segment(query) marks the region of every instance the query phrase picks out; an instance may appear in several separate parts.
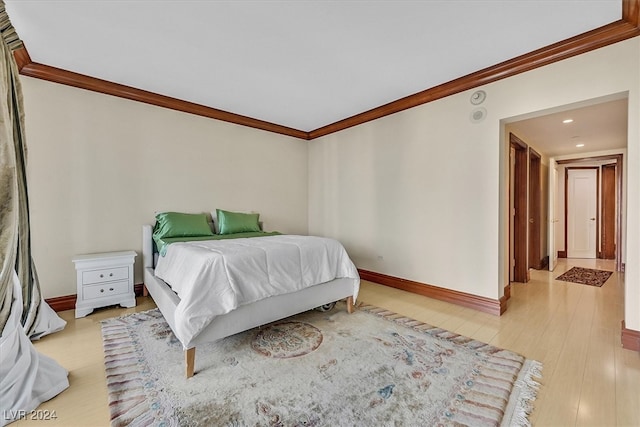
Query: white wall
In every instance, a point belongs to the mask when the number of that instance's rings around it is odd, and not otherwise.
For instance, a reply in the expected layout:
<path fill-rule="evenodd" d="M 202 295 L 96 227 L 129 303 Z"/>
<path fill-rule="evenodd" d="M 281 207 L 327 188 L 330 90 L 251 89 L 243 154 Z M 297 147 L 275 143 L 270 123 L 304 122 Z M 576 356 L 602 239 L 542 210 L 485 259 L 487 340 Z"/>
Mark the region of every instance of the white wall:
<path fill-rule="evenodd" d="M 309 142 L 309 232 L 332 236 L 342 240 L 360 268 L 496 299 L 500 297 L 507 278 L 508 236 L 506 180 L 508 171 L 508 155 L 499 121 L 507 118 L 622 92 L 629 91 L 628 189 L 628 217 L 632 218 L 627 229 L 626 320 L 628 328 L 640 330 L 640 272 L 639 259 L 640 177 L 640 37 L 632 39 L 484 86 L 488 116 L 483 122 L 472 124 L 468 118 L 473 106 L 469 102 L 470 91 L 458 94 Z"/>
<path fill-rule="evenodd" d="M 33 253 L 45 298 L 76 293 L 74 264 L 70 261 L 74 254 L 133 249 L 141 253 L 141 224 L 153 223 L 156 210 L 176 210 L 190 212 L 206 212 L 218 209 L 259 212 L 267 230 L 307 234 L 307 142 L 288 137 L 35 79 L 22 77 L 25 105 Z M 142 282 L 141 261 L 139 257 L 136 262 L 136 283 Z"/>

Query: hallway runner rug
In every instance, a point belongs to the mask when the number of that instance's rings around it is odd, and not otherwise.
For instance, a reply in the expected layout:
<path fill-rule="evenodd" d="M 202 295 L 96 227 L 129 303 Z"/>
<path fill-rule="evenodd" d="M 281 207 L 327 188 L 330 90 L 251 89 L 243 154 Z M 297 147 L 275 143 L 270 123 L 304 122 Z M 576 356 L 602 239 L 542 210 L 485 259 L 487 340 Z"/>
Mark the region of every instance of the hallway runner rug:
<path fill-rule="evenodd" d="M 582 284 L 600 287 L 607 281 L 612 274 L 612 272 L 608 271 L 593 269 L 578 267 L 572 267 L 571 269 L 556 278 L 556 280 Z"/>
<path fill-rule="evenodd" d="M 238 426 L 370 426 L 467 425 L 471 426 L 530 425 L 528 419 L 539 384 L 533 379 L 541 376 L 542 364 L 517 354 L 371 306 L 361 306 L 350 316 L 343 303 L 329 312 L 310 311 L 196 348 L 196 376 L 185 379 L 183 350 L 158 309 L 102 321 L 105 364 L 112 426 L 172 426 L 193 425 Z"/>

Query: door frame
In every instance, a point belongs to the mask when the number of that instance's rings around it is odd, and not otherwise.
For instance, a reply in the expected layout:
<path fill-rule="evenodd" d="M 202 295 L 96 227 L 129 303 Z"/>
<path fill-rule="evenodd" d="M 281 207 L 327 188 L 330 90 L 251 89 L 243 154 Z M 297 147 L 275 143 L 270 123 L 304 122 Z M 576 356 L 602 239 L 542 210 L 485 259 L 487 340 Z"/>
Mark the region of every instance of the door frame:
<path fill-rule="evenodd" d="M 513 234 L 515 238 L 509 240 L 514 242 L 513 255 L 514 253 L 514 277 L 513 281 L 525 283 L 529 280 L 529 274 L 527 254 L 527 189 L 528 181 L 527 177 L 528 157 L 528 145 L 514 134 L 509 132 L 509 139 L 510 147 L 515 148 L 515 153 L 514 196 L 514 207 L 515 213 L 511 212 L 509 214 L 514 216 L 514 227 L 508 231 Z"/>
<path fill-rule="evenodd" d="M 548 270 L 553 271 L 557 265 L 559 255 L 556 244 L 558 217 L 558 183 L 559 181 L 558 164 L 555 158 L 549 158 L 549 188 L 547 196 L 548 198 L 548 213 L 549 223 L 547 231 L 547 248 L 549 256 Z"/>
<path fill-rule="evenodd" d="M 529 166 L 528 215 L 529 219 L 528 230 L 528 264 L 530 268 L 541 269 L 543 264 L 541 256 L 541 196 L 541 155 L 534 150 L 533 148 L 529 147 Z"/>
<path fill-rule="evenodd" d="M 556 160 L 556 165 L 566 165 L 572 163 L 589 160 L 593 161 L 604 160 L 616 160 L 616 223 L 615 242 L 617 250 L 616 251 L 616 271 L 623 271 L 622 254 L 622 218 L 623 174 L 623 153 L 618 154 L 588 157 L 579 157 L 570 159 Z M 566 222 L 565 224 L 565 258 L 566 256 Z M 565 188 L 565 195 L 566 193 L 566 186 Z M 566 202 L 565 204 L 565 211 L 566 209 Z"/>
<path fill-rule="evenodd" d="M 609 163 L 601 165 L 601 207 L 600 212 L 601 218 L 600 241 L 600 247 L 598 253 L 598 258 L 607 259 L 615 259 L 618 248 L 615 242 L 616 226 L 616 183 L 616 173 L 617 163 Z M 613 168 L 613 176 L 609 173 L 604 172 L 609 171 Z M 611 228 L 613 228 L 613 233 L 610 233 Z M 613 178 L 613 184 L 611 181 Z"/>

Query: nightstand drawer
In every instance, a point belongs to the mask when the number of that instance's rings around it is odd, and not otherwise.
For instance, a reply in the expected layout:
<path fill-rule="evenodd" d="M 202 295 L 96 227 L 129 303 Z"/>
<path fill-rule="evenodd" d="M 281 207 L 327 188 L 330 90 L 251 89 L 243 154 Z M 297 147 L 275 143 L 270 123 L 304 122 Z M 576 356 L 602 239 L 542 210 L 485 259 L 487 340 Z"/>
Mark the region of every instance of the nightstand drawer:
<path fill-rule="evenodd" d="M 82 290 L 83 294 L 83 300 L 106 297 L 127 293 L 129 290 L 129 283 L 126 279 L 125 281 L 115 282 L 110 283 L 101 285 L 84 286 Z"/>
<path fill-rule="evenodd" d="M 82 271 L 82 284 L 87 284 L 100 283 L 119 280 L 128 279 L 128 267 L 124 266 L 125 267 L 119 267 L 88 271 Z"/>

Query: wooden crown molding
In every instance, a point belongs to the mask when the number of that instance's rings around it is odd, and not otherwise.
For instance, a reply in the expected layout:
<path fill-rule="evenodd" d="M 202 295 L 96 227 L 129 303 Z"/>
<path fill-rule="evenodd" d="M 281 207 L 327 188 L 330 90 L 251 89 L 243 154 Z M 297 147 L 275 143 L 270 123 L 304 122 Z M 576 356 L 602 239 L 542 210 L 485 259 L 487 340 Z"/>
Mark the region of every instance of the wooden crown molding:
<path fill-rule="evenodd" d="M 640 0 L 622 0 L 622 19 L 628 23 L 636 27 L 640 27 Z"/>
<path fill-rule="evenodd" d="M 503 297 L 499 300 L 495 300 L 488 298 L 422 283 L 361 269 L 358 269 L 361 279 L 403 290 L 435 299 L 478 310 L 487 313 L 498 316 L 504 313 L 507 308 L 507 298 Z"/>
<path fill-rule="evenodd" d="M 26 48 L 19 49 L 13 52 L 21 74 L 54 82 L 184 112 L 302 139 L 311 140 L 439 99 L 528 71 L 640 35 L 640 0 L 622 0 L 622 19 L 618 21 L 484 69 L 350 117 L 308 132 L 244 116 L 130 87 L 34 62 L 30 58 Z"/>
<path fill-rule="evenodd" d="M 624 20 L 616 22 L 520 56 L 462 77 L 395 101 L 309 132 L 309 139 L 314 139 L 370 121 L 468 90 L 544 66 L 612 44 L 640 35 L 640 27 Z M 627 0 L 637 6 L 640 0 Z"/>
<path fill-rule="evenodd" d="M 24 67 L 32 62 L 27 50 L 24 46 L 20 48 L 13 51 L 13 54 L 19 71 L 21 71 Z"/>
<path fill-rule="evenodd" d="M 308 139 L 308 133 L 303 131 L 240 115 L 194 103 L 139 89 L 50 66 L 30 61 L 28 53 L 24 47 L 14 54 L 18 63 L 18 56 L 21 62 L 25 62 L 25 58 L 29 58 L 29 62 L 18 65 L 20 74 L 53 82 L 105 94 L 175 110 L 218 120 L 302 139 Z"/>

